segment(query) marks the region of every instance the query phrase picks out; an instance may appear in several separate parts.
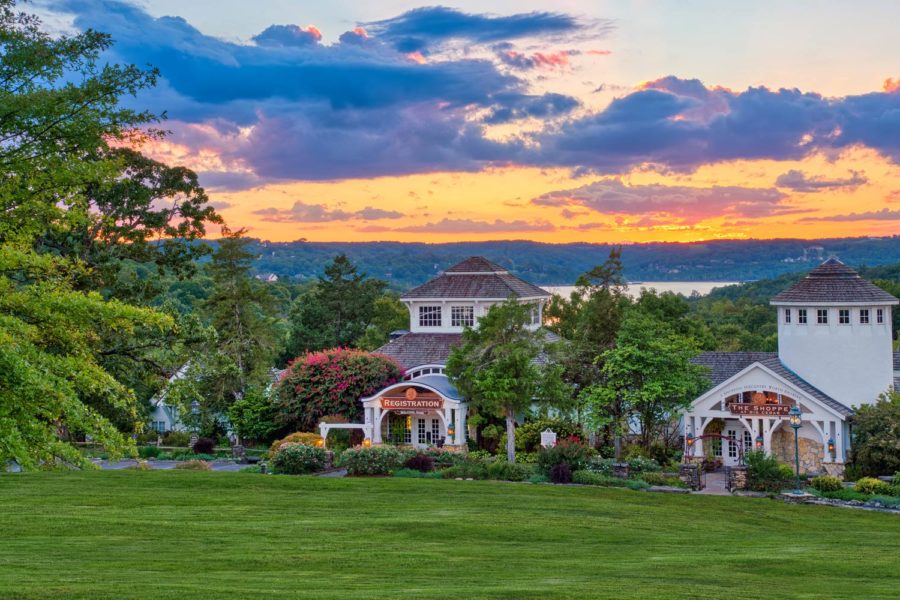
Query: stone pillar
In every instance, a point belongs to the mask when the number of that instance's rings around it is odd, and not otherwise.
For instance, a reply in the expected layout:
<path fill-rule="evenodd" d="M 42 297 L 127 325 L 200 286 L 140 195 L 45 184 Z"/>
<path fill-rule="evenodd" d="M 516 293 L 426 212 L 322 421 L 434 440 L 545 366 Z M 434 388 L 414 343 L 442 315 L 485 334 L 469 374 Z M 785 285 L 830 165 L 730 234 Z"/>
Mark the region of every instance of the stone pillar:
<path fill-rule="evenodd" d="M 686 463 L 681 465 L 679 475 L 683 482 L 687 485 L 689 489 L 696 491 L 702 489 L 702 483 L 700 471 L 700 465 L 692 463 Z"/>
<path fill-rule="evenodd" d="M 735 466 L 733 467 L 726 467 L 726 477 L 727 489 L 732 492 L 736 490 L 744 490 L 748 488 L 748 478 L 747 467 L 743 466 Z"/>
<path fill-rule="evenodd" d="M 621 479 L 628 479 L 629 473 L 629 463 L 613 463 L 613 473 L 614 477 Z"/>

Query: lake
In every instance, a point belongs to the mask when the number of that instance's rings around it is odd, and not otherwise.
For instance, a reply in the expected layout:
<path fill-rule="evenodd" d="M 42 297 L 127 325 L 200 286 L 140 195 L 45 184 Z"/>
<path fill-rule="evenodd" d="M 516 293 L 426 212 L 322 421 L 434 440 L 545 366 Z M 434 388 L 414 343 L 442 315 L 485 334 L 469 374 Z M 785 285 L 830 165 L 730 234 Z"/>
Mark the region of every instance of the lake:
<path fill-rule="evenodd" d="M 695 292 L 700 295 L 708 295 L 714 288 L 741 283 L 737 281 L 667 281 L 661 282 L 643 281 L 641 282 L 633 282 L 628 284 L 627 294 L 633 297 L 639 295 L 643 289 L 654 289 L 658 292 L 672 292 L 688 296 Z M 567 298 L 576 287 L 569 285 L 552 286 L 546 285 L 541 287 L 549 292 L 563 296 Z"/>

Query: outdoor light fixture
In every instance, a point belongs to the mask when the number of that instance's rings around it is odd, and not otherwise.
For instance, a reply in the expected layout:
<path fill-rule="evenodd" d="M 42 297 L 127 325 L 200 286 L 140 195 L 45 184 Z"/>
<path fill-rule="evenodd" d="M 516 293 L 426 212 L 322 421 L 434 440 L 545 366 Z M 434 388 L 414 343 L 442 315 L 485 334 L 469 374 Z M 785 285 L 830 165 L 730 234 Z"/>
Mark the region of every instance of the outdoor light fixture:
<path fill-rule="evenodd" d="M 447 428 L 447 433 L 448 437 L 454 437 L 455 435 L 455 428 L 453 424 L 454 423 L 450 423 Z"/>
<path fill-rule="evenodd" d="M 362 443 L 362 446 L 366 448 L 367 448 L 371 447 L 372 443 L 370 439 L 369 438 L 365 438 Z"/>
<path fill-rule="evenodd" d="M 688 447 L 691 448 L 693 445 L 695 440 L 694 437 L 692 433 L 688 433 L 686 437 L 686 442 Z"/>
<path fill-rule="evenodd" d="M 320 436 L 320 438 L 316 440 L 316 447 L 323 448 L 325 444 L 325 442 L 324 438 L 321 438 Z"/>
<path fill-rule="evenodd" d="M 835 442 L 833 438 L 829 438 L 827 445 L 829 453 L 832 457 L 832 460 L 834 460 Z"/>
<path fill-rule="evenodd" d="M 757 436 L 755 442 L 757 450 L 758 449 L 762 449 L 764 444 L 764 440 L 762 436 L 760 435 L 761 436 Z"/>
<path fill-rule="evenodd" d="M 799 430 L 802 424 L 801 412 L 798 406 L 795 405 L 790 409 L 789 414 L 790 426 L 794 429 L 795 445 L 795 474 L 796 472 L 795 487 L 792 493 L 799 494 L 803 493 L 800 487 L 800 476 L 799 453 Z"/>

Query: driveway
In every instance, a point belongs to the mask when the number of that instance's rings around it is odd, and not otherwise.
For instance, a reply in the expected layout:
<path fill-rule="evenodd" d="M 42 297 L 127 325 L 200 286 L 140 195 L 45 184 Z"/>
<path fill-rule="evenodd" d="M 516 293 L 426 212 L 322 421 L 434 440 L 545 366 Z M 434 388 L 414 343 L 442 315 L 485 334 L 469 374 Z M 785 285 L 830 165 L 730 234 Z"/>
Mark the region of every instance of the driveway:
<path fill-rule="evenodd" d="M 119 470 L 138 465 L 138 461 L 130 459 L 113 461 L 101 460 L 93 460 L 92 462 L 105 470 Z M 213 471 L 232 472 L 236 472 L 249 465 L 237 463 L 230 461 L 213 461 L 210 463 Z M 147 462 L 153 469 L 164 470 L 174 469 L 180 461 L 166 460 L 148 460 Z"/>

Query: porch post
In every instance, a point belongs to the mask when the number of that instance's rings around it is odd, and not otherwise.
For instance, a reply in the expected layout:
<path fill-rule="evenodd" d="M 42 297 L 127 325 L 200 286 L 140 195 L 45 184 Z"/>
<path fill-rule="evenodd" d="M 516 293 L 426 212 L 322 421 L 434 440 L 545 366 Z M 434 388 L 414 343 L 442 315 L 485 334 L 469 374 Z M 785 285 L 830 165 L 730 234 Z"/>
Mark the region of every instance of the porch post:
<path fill-rule="evenodd" d="M 382 409 L 376 405 L 372 409 L 372 444 L 378 444 L 382 443 L 381 414 Z"/>
<path fill-rule="evenodd" d="M 455 436 L 455 445 L 461 446 L 465 444 L 465 429 L 466 424 L 465 411 L 465 405 L 459 404 L 456 410 Z"/>
<path fill-rule="evenodd" d="M 835 452 L 836 456 L 832 459 L 837 463 L 842 464 L 844 463 L 844 421 L 837 421 L 835 427 Z"/>

